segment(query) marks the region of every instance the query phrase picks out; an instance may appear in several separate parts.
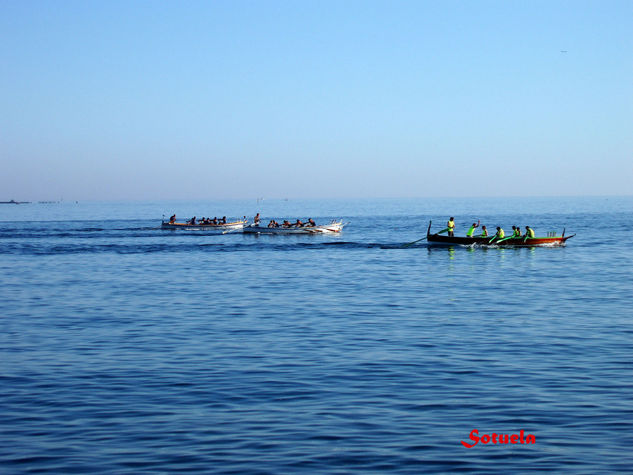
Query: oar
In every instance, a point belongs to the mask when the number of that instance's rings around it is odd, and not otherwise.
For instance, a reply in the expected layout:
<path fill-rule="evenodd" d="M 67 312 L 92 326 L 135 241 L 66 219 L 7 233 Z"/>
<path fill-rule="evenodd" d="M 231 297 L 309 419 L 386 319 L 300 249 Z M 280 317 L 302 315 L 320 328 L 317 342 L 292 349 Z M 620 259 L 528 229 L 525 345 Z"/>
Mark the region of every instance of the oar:
<path fill-rule="evenodd" d="M 402 248 L 406 248 L 412 245 L 425 239 L 427 239 L 427 236 L 426 236 L 422 238 L 409 243 L 403 245 Z"/>
<path fill-rule="evenodd" d="M 506 238 L 503 238 L 496 242 L 501 242 L 512 238 L 516 236 L 510 236 Z M 498 237 L 496 233 L 488 242 L 489 243 L 491 243 L 494 239 Z"/>
<path fill-rule="evenodd" d="M 516 236 L 509 236 L 509 237 L 502 239 L 496 242 L 498 243 L 502 242 L 506 240 L 514 238 Z"/>
<path fill-rule="evenodd" d="M 434 234 L 441 234 L 445 232 L 449 231 L 449 228 L 446 228 L 442 230 Z"/>

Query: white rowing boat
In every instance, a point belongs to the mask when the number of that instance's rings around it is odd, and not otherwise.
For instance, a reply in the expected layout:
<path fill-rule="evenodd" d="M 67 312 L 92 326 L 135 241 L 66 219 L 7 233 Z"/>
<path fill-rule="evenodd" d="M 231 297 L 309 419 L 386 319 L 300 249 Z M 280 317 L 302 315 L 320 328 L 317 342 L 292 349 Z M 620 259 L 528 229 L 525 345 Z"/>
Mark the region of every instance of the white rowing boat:
<path fill-rule="evenodd" d="M 173 223 L 163 221 L 161 225 L 161 229 L 180 230 L 201 231 L 207 234 L 224 234 L 242 231 L 247 223 L 246 219 L 222 224 L 199 224 L 201 223 L 194 224 L 173 222 Z"/>
<path fill-rule="evenodd" d="M 339 233 L 343 228 L 345 224 L 341 221 L 333 221 L 329 224 L 313 226 L 290 226 L 270 227 L 252 224 L 244 227 L 243 230 L 244 233 L 271 234 L 322 234 Z"/>

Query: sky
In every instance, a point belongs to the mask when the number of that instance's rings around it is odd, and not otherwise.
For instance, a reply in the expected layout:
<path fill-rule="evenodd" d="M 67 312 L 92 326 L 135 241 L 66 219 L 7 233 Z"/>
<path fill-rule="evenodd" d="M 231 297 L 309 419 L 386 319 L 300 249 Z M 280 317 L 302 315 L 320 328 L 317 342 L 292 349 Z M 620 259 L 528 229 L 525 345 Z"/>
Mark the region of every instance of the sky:
<path fill-rule="evenodd" d="M 0 200 L 113 200 L 281 198 L 458 197 L 632 195 L 633 186 L 633 1 L 392 1 L 240 1 L 74 1 L 0 0 Z"/>

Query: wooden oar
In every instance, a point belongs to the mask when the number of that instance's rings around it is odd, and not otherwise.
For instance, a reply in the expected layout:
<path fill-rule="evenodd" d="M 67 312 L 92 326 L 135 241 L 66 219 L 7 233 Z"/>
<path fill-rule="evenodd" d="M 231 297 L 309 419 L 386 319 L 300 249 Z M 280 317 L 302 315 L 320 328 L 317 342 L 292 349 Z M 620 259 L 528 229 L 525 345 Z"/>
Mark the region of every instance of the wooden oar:
<path fill-rule="evenodd" d="M 402 245 L 402 248 L 406 248 L 416 243 L 425 239 L 427 239 L 427 236 L 426 236 L 422 238 L 406 244 Z"/>
<path fill-rule="evenodd" d="M 503 238 L 496 242 L 502 242 L 506 240 L 511 239 L 515 237 L 513 234 L 512 236 L 511 236 L 504 238 Z M 491 243 L 494 239 L 498 237 L 496 233 L 488 242 L 489 243 Z"/>
<path fill-rule="evenodd" d="M 498 241 L 497 241 L 498 243 L 511 239 L 517 237 L 515 236 L 509 236 L 509 237 L 501 239 Z"/>

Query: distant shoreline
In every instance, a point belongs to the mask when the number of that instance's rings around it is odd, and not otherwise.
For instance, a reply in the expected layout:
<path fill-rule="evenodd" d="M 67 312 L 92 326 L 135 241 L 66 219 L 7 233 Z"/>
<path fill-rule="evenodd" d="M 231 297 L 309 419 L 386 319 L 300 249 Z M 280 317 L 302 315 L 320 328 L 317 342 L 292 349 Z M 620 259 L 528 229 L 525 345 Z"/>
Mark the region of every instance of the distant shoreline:
<path fill-rule="evenodd" d="M 19 201 L 11 200 L 9 201 L 0 201 L 0 204 L 31 204 L 34 202 L 28 201 Z M 56 204 L 61 203 L 61 201 L 37 201 L 38 204 Z"/>

